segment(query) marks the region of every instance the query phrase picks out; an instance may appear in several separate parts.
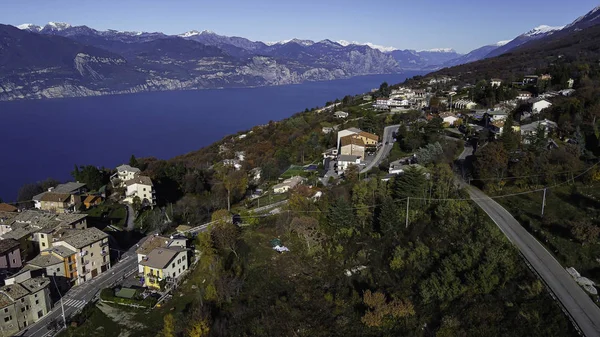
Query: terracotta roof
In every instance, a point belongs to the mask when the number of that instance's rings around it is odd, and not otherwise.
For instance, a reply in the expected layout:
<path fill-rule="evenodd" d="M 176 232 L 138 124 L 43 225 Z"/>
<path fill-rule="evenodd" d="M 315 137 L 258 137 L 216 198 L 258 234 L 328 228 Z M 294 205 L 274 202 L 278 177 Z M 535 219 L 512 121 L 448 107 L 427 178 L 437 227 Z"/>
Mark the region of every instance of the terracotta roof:
<path fill-rule="evenodd" d="M 363 131 L 362 130 L 359 134 L 360 136 L 377 141 L 379 140 L 379 137 L 377 135 Z"/>
<path fill-rule="evenodd" d="M 95 199 L 101 198 L 101 197 L 94 195 L 89 195 L 85 198 L 84 203 L 93 203 L 93 202 L 97 200 Z"/>
<path fill-rule="evenodd" d="M 71 196 L 70 194 L 64 193 L 47 192 L 41 197 L 40 201 L 47 202 L 65 202 L 69 200 Z"/>
<path fill-rule="evenodd" d="M 364 141 L 360 138 L 359 138 L 355 135 L 350 135 L 341 138 L 340 141 L 341 146 L 352 145 L 362 146 L 364 147 L 365 145 Z"/>
<path fill-rule="evenodd" d="M 141 176 L 139 175 L 134 178 L 126 182 L 126 185 L 129 186 L 136 184 L 140 184 L 149 186 L 153 186 L 152 180 L 149 177 L 145 176 Z"/>
<path fill-rule="evenodd" d="M 17 212 L 18 210 L 18 208 L 8 204 L 4 203 L 0 203 L 0 212 Z"/>
<path fill-rule="evenodd" d="M 19 247 L 19 243 L 17 240 L 11 239 L 3 239 L 1 240 L 0 241 L 0 254 L 10 251 L 17 247 Z"/>

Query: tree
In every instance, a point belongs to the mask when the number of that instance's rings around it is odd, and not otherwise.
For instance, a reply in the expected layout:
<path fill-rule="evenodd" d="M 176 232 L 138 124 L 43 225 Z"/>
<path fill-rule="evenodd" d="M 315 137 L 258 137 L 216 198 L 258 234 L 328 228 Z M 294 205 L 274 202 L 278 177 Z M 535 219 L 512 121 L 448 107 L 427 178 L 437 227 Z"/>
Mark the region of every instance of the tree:
<path fill-rule="evenodd" d="M 319 245 L 323 237 L 320 232 L 318 226 L 318 220 L 311 217 L 304 216 L 302 217 L 297 217 L 293 219 L 290 225 L 292 231 L 296 232 L 301 238 L 303 238 L 307 246 L 309 252 L 317 245 Z"/>
<path fill-rule="evenodd" d="M 216 247 L 221 250 L 228 250 L 234 253 L 235 257 L 239 257 L 236 251 L 239 234 L 237 226 L 233 224 L 230 218 L 230 213 L 226 210 L 218 210 L 213 213 L 212 218 L 213 224 L 211 227 L 211 234 Z"/>
<path fill-rule="evenodd" d="M 105 172 L 92 165 L 80 166 L 75 165 L 74 169 L 71 173 L 72 177 L 77 181 L 85 183 L 90 190 L 97 190 L 107 183 L 108 183 L 109 177 Z"/>
<path fill-rule="evenodd" d="M 428 144 L 424 147 L 418 149 L 416 153 L 416 157 L 419 163 L 423 165 L 427 165 L 428 164 L 437 162 L 442 155 L 444 154 L 444 150 L 439 142 L 432 143 Z"/>
<path fill-rule="evenodd" d="M 133 199 L 132 202 L 132 207 L 136 213 L 140 211 L 142 207 L 142 203 L 140 197 L 136 195 Z"/>
<path fill-rule="evenodd" d="M 139 168 L 139 164 L 135 156 L 132 154 L 129 161 L 129 166 L 137 168 Z"/>
<path fill-rule="evenodd" d="M 236 197 L 246 191 L 248 184 L 248 178 L 246 173 L 240 170 L 237 170 L 234 168 L 222 165 L 218 165 L 216 169 L 216 174 L 217 178 L 221 181 L 224 187 L 227 192 L 227 210 L 230 211 L 231 205 L 232 197 Z"/>
<path fill-rule="evenodd" d="M 51 187 L 56 187 L 59 183 L 57 180 L 50 178 L 46 179 L 46 180 L 39 182 L 28 184 L 23 185 L 19 190 L 17 198 L 17 201 L 27 201 L 31 200 L 36 195 L 46 191 Z"/>
<path fill-rule="evenodd" d="M 593 243 L 597 240 L 600 233 L 600 227 L 596 226 L 596 225 L 581 221 L 576 221 L 571 223 L 571 232 L 574 237 L 579 241 L 583 243 Z"/>
<path fill-rule="evenodd" d="M 475 171 L 478 178 L 488 179 L 492 178 L 496 179 L 500 179 L 504 178 L 508 167 L 508 160 L 509 162 L 508 154 L 503 145 L 499 143 L 489 143 L 488 145 L 480 149 L 475 157 Z"/>
<path fill-rule="evenodd" d="M 389 323 L 393 322 L 394 319 L 406 317 L 415 315 L 414 305 L 409 301 L 393 300 L 388 302 L 385 295 L 380 292 L 373 293 L 368 289 L 363 295 L 363 302 L 369 309 L 361 319 L 364 324 L 370 327 L 381 327 Z"/>
<path fill-rule="evenodd" d="M 426 180 L 422 170 L 413 166 L 409 166 L 401 175 L 395 177 L 392 183 L 392 194 L 395 199 L 400 199 L 408 197 L 422 197 L 424 196 Z"/>
<path fill-rule="evenodd" d="M 205 337 L 209 335 L 210 329 L 209 325 L 207 321 L 203 319 L 202 319 L 192 323 L 192 324 L 188 331 L 188 337 Z"/>
<path fill-rule="evenodd" d="M 173 315 L 169 313 L 169 314 L 165 315 L 164 318 L 164 323 L 162 333 L 162 337 L 175 337 L 175 324 L 174 320 Z"/>
<path fill-rule="evenodd" d="M 512 116 L 508 116 L 503 127 L 503 131 L 500 139 L 506 151 L 511 152 L 517 149 L 520 143 L 519 134 L 513 130 L 514 121 Z"/>
<path fill-rule="evenodd" d="M 344 175 L 345 179 L 350 182 L 354 183 L 358 181 L 359 175 L 359 167 L 356 165 L 349 165 L 347 169 L 345 170 Z"/>

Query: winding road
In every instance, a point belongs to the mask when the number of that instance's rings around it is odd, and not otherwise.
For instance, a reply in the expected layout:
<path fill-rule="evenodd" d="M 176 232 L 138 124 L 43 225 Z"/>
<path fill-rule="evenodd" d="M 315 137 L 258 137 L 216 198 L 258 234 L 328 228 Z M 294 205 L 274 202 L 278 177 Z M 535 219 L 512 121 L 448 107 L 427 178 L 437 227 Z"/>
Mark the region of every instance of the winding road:
<path fill-rule="evenodd" d="M 550 290 L 555 298 L 561 303 L 564 310 L 579 329 L 584 336 L 591 337 L 600 336 L 600 309 L 564 268 L 545 247 L 541 244 L 503 207 L 480 190 L 475 187 L 466 185 L 466 188 L 471 198 L 496 224 L 513 245 L 517 247 L 523 256 Z M 472 153 L 473 148 L 465 148 L 458 160 L 463 160 Z"/>
<path fill-rule="evenodd" d="M 384 131 L 382 139 L 382 146 L 377 152 L 374 159 L 364 168 L 360 172 L 361 174 L 367 172 L 380 163 L 384 159 L 385 159 L 390 152 L 393 147 L 394 143 L 394 139 L 393 135 L 398 129 L 400 125 L 392 125 L 384 128 Z"/>

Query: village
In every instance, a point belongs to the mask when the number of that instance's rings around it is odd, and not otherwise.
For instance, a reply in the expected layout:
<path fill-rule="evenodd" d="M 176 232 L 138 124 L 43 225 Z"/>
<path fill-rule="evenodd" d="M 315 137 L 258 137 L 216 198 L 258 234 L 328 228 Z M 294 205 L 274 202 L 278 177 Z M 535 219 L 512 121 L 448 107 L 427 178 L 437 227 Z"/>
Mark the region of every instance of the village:
<path fill-rule="evenodd" d="M 66 326 L 64 306 L 71 307 L 71 316 L 82 310 L 88 302 L 100 299 L 106 303 L 151 308 L 166 300 L 197 262 L 199 252 L 193 248 L 191 237 L 199 231 L 206 230 L 206 225 L 185 223 L 164 231 L 155 231 L 138 240 L 124 244 L 116 239 L 118 233 L 136 230 L 135 216 L 142 210 L 151 210 L 157 206 L 157 194 L 152 179 L 136 167 L 124 164 L 112 170 L 109 184 L 91 191 L 86 184 L 75 181 L 57 185 L 33 196 L 29 203 L 20 203 L 18 207 L 0 203 L 0 264 L 4 285 L 0 289 L 1 304 L 0 335 L 11 336 L 39 321 L 50 321 L 60 330 Z M 280 213 L 290 194 L 302 186 L 309 188 L 308 200 L 316 200 L 322 196 L 322 187 L 341 183 L 351 175 L 367 174 L 377 167 L 381 181 L 389 181 L 412 167 L 428 175 L 420 148 L 398 152 L 399 129 L 409 130 L 420 123 L 426 124 L 437 118 L 442 125 L 442 138 L 460 144 L 459 149 L 482 146 L 502 136 L 506 124 L 519 135 L 523 145 L 540 136 L 547 141 L 547 148 L 558 148 L 560 142 L 576 142 L 572 139 L 554 140 L 552 136 L 558 123 L 540 117 L 556 97 L 568 97 L 574 93 L 574 81 L 569 79 L 567 88 L 559 91 L 540 92 L 536 95 L 529 91 L 514 89 L 540 85 L 550 80 L 550 75 L 525 76 L 521 82 L 506 84 L 500 79 L 490 79 L 485 85 L 491 89 L 506 88 L 512 93 L 509 98 L 484 109 L 471 98 L 474 86 L 469 84 L 457 85 L 455 79 L 448 77 L 434 78 L 415 86 L 381 87 L 359 97 L 358 108 L 386 120 L 380 129 L 362 130 L 359 126 L 365 115 L 343 110 L 340 102 L 328 105 L 318 111 L 332 121 L 323 125 L 320 131 L 323 136 L 334 135 L 335 146 L 322 153 L 322 157 L 306 164 L 303 159 L 298 165 L 293 165 L 276 179 L 264 179 L 262 167 L 248 167 L 247 152 L 236 148 L 235 144 L 251 140 L 253 131 L 235 136 L 231 143 L 219 145 L 219 154 L 227 158 L 211 166 L 211 170 L 229 170 L 246 174 L 251 189 L 246 196 L 246 212 L 273 214 Z M 90 284 L 86 300 L 78 300 L 68 294 L 86 284 Z M 395 116 L 412 116 L 399 124 L 391 122 Z M 240 215 L 234 215 L 231 221 L 237 225 L 244 225 Z M 287 251 L 287 247 L 278 244 L 272 248 L 280 252 Z M 110 281 L 102 285 L 93 281 L 103 277 Z M 121 265 L 121 269 L 115 274 L 114 267 Z"/>

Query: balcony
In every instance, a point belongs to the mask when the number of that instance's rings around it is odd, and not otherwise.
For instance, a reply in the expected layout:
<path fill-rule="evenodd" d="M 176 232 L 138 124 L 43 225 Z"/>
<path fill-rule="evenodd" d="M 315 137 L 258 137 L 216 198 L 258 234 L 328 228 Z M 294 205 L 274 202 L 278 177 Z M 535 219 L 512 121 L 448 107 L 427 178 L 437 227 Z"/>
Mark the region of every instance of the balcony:
<path fill-rule="evenodd" d="M 106 250 L 102 250 L 101 255 L 104 256 L 108 255 L 110 253 Z"/>

